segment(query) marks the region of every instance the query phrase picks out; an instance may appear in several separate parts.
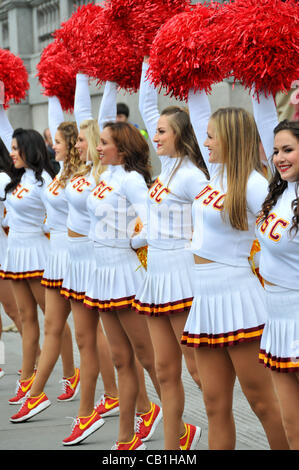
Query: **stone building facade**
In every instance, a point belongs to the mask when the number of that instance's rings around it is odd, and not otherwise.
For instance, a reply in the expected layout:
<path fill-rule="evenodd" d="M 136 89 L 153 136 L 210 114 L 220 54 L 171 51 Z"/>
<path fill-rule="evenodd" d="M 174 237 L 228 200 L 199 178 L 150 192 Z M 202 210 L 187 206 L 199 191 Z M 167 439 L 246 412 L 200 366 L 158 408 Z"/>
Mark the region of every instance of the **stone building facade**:
<path fill-rule="evenodd" d="M 47 113 L 47 98 L 42 94 L 42 90 L 36 76 L 36 68 L 43 50 L 53 39 L 51 35 L 55 29 L 59 28 L 60 24 L 69 18 L 77 7 L 91 2 L 87 0 L 11 0 L 0 1 L 0 47 L 8 49 L 22 58 L 29 72 L 30 89 L 26 101 L 17 105 L 11 105 L 8 111 L 9 118 L 14 128 L 21 126 L 27 128 L 31 127 L 41 132 L 48 126 Z M 237 84 L 232 91 L 232 85 L 230 81 L 225 81 L 214 86 L 211 103 L 213 109 L 223 106 L 234 105 L 250 108 L 250 100 L 247 92 L 244 92 Z M 130 120 L 142 127 L 143 123 L 138 110 L 138 95 L 120 92 L 118 100 L 128 103 L 130 110 Z M 103 90 L 91 85 L 90 91 L 92 99 L 93 114 L 96 118 Z M 161 108 L 176 101 L 165 97 L 162 92 L 159 97 L 159 104 Z M 73 119 L 72 115 L 66 114 L 64 119 L 69 120 Z M 203 0 L 193 0 L 194 4 Z"/>

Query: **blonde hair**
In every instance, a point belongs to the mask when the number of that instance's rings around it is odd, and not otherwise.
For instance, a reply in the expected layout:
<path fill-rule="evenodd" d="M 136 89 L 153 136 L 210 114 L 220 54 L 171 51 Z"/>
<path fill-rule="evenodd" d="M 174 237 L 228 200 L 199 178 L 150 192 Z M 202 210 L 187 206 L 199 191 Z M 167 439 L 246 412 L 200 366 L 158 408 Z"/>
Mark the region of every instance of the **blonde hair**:
<path fill-rule="evenodd" d="M 74 173 L 80 168 L 82 164 L 78 151 L 75 146 L 77 140 L 78 134 L 77 126 L 75 122 L 67 121 L 60 124 L 57 129 L 61 134 L 62 137 L 65 142 L 67 149 L 67 155 L 64 161 L 64 164 L 62 172 L 59 178 L 59 185 L 63 188 L 65 187 L 67 182 Z"/>
<path fill-rule="evenodd" d="M 226 167 L 227 173 L 227 191 L 224 202 L 224 216 L 228 215 L 231 225 L 235 228 L 243 231 L 248 230 L 248 224 L 246 194 L 248 178 L 253 170 L 258 170 L 262 175 L 262 165 L 260 160 L 259 147 L 259 136 L 256 124 L 252 115 L 242 108 L 221 108 L 210 116 L 215 125 L 216 131 L 216 136 L 219 142 L 222 159 L 224 165 L 222 165 L 222 176 Z"/>
<path fill-rule="evenodd" d="M 91 161 L 93 165 L 92 168 L 92 174 L 97 184 L 98 184 L 100 176 L 107 167 L 102 166 L 96 148 L 100 141 L 100 131 L 99 126 L 97 121 L 92 119 L 88 119 L 83 121 L 80 125 L 80 131 L 83 131 L 88 144 L 87 155 L 87 161 Z M 84 163 L 76 174 L 76 176 L 84 176 L 90 172 L 90 166 Z"/>

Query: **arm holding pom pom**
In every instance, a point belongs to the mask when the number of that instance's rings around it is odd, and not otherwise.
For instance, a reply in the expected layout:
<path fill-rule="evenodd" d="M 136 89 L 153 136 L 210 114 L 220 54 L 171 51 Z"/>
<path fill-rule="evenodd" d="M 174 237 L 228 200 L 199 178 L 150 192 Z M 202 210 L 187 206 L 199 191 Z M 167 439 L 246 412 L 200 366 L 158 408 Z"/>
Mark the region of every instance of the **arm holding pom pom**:
<path fill-rule="evenodd" d="M 11 146 L 13 131 L 13 129 L 9 121 L 5 110 L 4 109 L 3 105 L 0 105 L 0 136 L 8 151 L 9 153 L 11 150 Z"/>
<path fill-rule="evenodd" d="M 53 97 L 48 97 L 48 121 L 50 132 L 52 138 L 53 144 L 55 141 L 55 137 L 57 130 L 58 126 L 64 121 L 64 116 L 60 101 L 59 100 L 56 96 L 51 96 Z"/>
<path fill-rule="evenodd" d="M 92 115 L 91 106 L 91 100 L 89 91 L 88 76 L 84 74 L 76 74 L 76 84 L 74 104 L 74 112 L 78 130 L 79 131 L 81 123 L 85 120 L 93 119 Z"/>
<path fill-rule="evenodd" d="M 190 90 L 188 96 L 188 104 L 190 115 L 190 119 L 198 142 L 202 155 L 211 176 L 211 172 L 216 165 L 209 163 L 209 154 L 208 149 L 203 145 L 207 137 L 207 130 L 208 124 L 211 114 L 211 110 L 209 101 L 207 95 L 204 90 L 195 92 L 192 90 Z"/>
<path fill-rule="evenodd" d="M 148 63 L 143 62 L 140 86 L 139 97 L 139 109 L 148 133 L 153 144 L 156 149 L 156 145 L 153 140 L 156 133 L 157 125 L 160 115 L 158 108 L 158 97 L 157 92 L 154 86 L 150 84 L 146 78 L 146 74 L 149 67 Z"/>
<path fill-rule="evenodd" d="M 271 159 L 273 153 L 274 135 L 274 128 L 278 125 L 278 120 L 276 108 L 274 100 L 272 94 L 267 97 L 261 92 L 258 99 L 254 96 L 254 92 L 251 92 L 251 96 L 253 108 L 253 112 L 262 144 L 263 145 L 267 160 L 272 172 L 274 171 L 273 165 Z"/>
<path fill-rule="evenodd" d="M 114 82 L 107 81 L 105 85 L 104 91 L 99 111 L 98 120 L 100 131 L 102 131 L 106 122 L 115 122 L 117 113 L 116 99 L 117 95 L 117 84 Z"/>

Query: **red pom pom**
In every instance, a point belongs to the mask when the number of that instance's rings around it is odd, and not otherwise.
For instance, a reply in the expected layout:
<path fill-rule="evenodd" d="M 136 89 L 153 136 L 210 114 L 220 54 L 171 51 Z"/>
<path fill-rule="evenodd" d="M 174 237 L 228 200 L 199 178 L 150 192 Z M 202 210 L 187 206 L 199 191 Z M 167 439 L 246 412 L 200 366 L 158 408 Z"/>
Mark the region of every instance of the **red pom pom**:
<path fill-rule="evenodd" d="M 3 106 L 5 109 L 9 108 L 9 104 L 10 100 L 14 100 L 15 103 L 20 103 L 26 97 L 26 93 L 29 88 L 28 73 L 26 68 L 21 58 L 15 55 L 8 50 L 0 49 L 0 79 L 4 85 L 4 101 Z"/>
<path fill-rule="evenodd" d="M 89 5 L 88 6 L 79 8 L 72 16 L 69 20 L 62 25 L 61 29 L 55 32 L 55 37 L 63 41 L 65 45 L 71 53 L 76 63 L 76 68 L 89 76 L 98 80 L 98 85 L 108 80 L 116 82 L 122 88 L 128 91 L 136 92 L 139 87 L 142 62 L 142 57 L 138 56 L 132 40 L 127 31 L 116 21 L 108 14 L 108 10 L 99 6 Z"/>
<path fill-rule="evenodd" d="M 69 19 L 61 24 L 61 27 L 54 32 L 54 36 L 57 40 L 62 42 L 80 71 L 82 71 L 81 67 L 87 65 L 89 53 L 91 53 L 93 48 L 92 35 L 90 34 L 93 30 L 95 22 L 99 22 L 102 14 L 103 9 L 100 5 L 88 4 L 80 7 L 73 13 Z"/>
<path fill-rule="evenodd" d="M 279 91 L 289 90 L 293 81 L 299 78 L 299 6 L 297 0 L 288 0 L 284 2 L 277 0 L 238 0 L 228 5 L 224 5 L 221 12 L 222 31 L 220 40 L 221 44 L 222 62 L 229 62 L 234 78 L 240 81 L 245 88 L 251 89 L 255 87 L 257 96 L 262 92 L 275 95 Z"/>
<path fill-rule="evenodd" d="M 109 17 L 118 23 L 119 27 L 127 31 L 127 32 L 134 42 L 134 46 L 142 57 L 149 55 L 150 49 L 154 38 L 160 27 L 172 17 L 177 14 L 190 10 L 190 0 L 107 0 L 107 8 Z"/>
<path fill-rule="evenodd" d="M 220 68 L 218 60 L 218 46 L 214 39 L 214 31 L 219 28 L 218 19 L 218 7 L 198 4 L 190 11 L 176 15 L 161 27 L 154 40 L 151 49 L 149 62 L 150 66 L 148 76 L 156 87 L 166 87 L 166 93 L 181 100 L 186 100 L 190 89 L 203 89 L 207 92 L 211 92 L 211 85 L 221 81 L 228 75 L 229 70 L 224 63 Z"/>
<path fill-rule="evenodd" d="M 44 95 L 49 96 L 57 96 L 59 99 L 63 110 L 69 112 L 73 112 L 76 83 L 76 69 L 70 55 L 67 50 L 61 42 L 55 40 L 46 47 L 43 52 L 39 64 L 36 66 L 38 71 L 37 76 L 44 89 Z"/>

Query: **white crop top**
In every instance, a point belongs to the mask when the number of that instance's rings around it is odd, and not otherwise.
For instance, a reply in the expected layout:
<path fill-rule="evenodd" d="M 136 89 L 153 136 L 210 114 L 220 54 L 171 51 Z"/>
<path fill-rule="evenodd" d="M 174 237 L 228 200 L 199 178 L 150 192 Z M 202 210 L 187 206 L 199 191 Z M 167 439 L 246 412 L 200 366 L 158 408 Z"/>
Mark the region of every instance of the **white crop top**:
<path fill-rule="evenodd" d="M 87 206 L 91 221 L 89 238 L 100 244 L 112 247 L 126 248 L 130 246 L 130 240 L 133 248 L 137 248 L 146 245 L 146 211 L 147 187 L 142 175 L 135 171 L 125 171 L 122 165 L 111 166 L 101 175 L 101 180 L 88 197 L 87 202 Z M 131 239 L 134 230 L 137 215 L 139 216 L 143 225 L 142 231 Z"/>
<path fill-rule="evenodd" d="M 201 257 L 217 262 L 234 266 L 248 266 L 248 259 L 253 241 L 255 237 L 255 221 L 267 194 L 268 182 L 262 175 L 253 170 L 248 180 L 247 187 L 247 211 L 248 225 L 249 229 L 245 231 L 238 230 L 232 227 L 228 219 L 226 222 L 223 218 L 223 203 L 227 187 L 226 174 L 223 178 L 223 185 L 220 174 L 212 175 L 211 179 L 203 190 L 196 197 L 192 209 L 192 213 L 194 224 L 194 232 L 191 247 L 192 252 Z"/>
<path fill-rule="evenodd" d="M 65 194 L 65 188 L 61 187 L 59 183 L 59 178 L 63 170 L 61 169 L 57 176 L 53 180 L 47 187 L 45 191 L 45 202 L 46 210 L 47 214 L 46 225 L 50 232 L 53 231 L 67 231 L 68 204 Z"/>
<path fill-rule="evenodd" d="M 21 232 L 37 232 L 43 230 L 43 226 L 46 214 L 45 205 L 45 192 L 48 185 L 52 182 L 52 177 L 44 170 L 41 175 L 44 180 L 43 184 L 36 180 L 34 171 L 30 169 L 25 169 L 25 173 L 23 174 L 20 182 L 14 191 L 7 194 L 6 200 L 7 209 L 9 216 L 9 222 L 10 230 Z"/>
<path fill-rule="evenodd" d="M 207 149 L 202 146 L 206 136 L 207 126 L 210 114 L 210 108 L 207 96 L 204 92 L 195 93 L 190 90 L 188 102 L 191 120 L 200 146 L 210 174 L 210 180 L 202 192 L 198 193 L 193 204 L 192 212 L 194 224 L 194 233 L 191 248 L 194 253 L 201 257 L 217 262 L 234 266 L 248 266 L 248 259 L 255 236 L 255 221 L 268 192 L 268 181 L 256 171 L 252 172 L 248 179 L 246 192 L 248 227 L 248 231 L 235 230 L 227 219 L 222 216 L 223 210 L 222 206 L 227 188 L 226 170 L 224 169 L 223 182 L 220 173 L 222 165 L 209 163 L 209 155 Z"/>
<path fill-rule="evenodd" d="M 159 249 L 177 249 L 191 246 L 190 245 L 192 234 L 192 220 L 191 213 L 192 203 L 195 197 L 207 184 L 207 179 L 203 172 L 190 161 L 188 157 L 182 159 L 181 164 L 174 176 L 171 176 L 179 161 L 179 159 L 168 156 L 160 156 L 161 166 L 161 173 L 149 190 L 147 199 L 148 211 L 148 244 Z M 148 68 L 148 64 L 143 63 L 139 99 L 139 107 L 143 120 L 154 146 L 156 146 L 153 140 L 157 128 L 157 124 L 160 116 L 157 105 L 157 91 L 146 79 L 146 72 Z"/>
<path fill-rule="evenodd" d="M 260 274 L 265 280 L 286 288 L 299 290 L 299 231 L 296 235 L 290 234 L 290 230 L 292 223 L 293 211 L 291 207 L 292 202 L 296 197 L 296 190 L 295 192 L 296 183 L 288 183 L 288 186 L 270 212 L 265 221 L 260 225 L 257 220 L 256 232 L 261 248 L 259 266 Z"/>
<path fill-rule="evenodd" d="M 69 209 L 67 221 L 67 228 L 79 234 L 88 236 L 90 228 L 90 218 L 87 209 L 86 203 L 89 195 L 96 185 L 95 180 L 91 172 L 84 176 L 75 176 L 70 179 L 65 188 L 65 196 L 67 200 Z"/>

